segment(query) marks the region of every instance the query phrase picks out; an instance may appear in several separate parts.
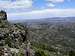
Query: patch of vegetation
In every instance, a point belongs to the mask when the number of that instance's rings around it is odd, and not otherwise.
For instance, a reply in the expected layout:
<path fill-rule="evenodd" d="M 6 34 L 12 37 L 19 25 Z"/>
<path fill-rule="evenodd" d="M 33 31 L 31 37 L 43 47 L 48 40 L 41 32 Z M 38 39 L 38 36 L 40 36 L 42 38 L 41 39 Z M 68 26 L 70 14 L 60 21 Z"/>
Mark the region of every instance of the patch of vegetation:
<path fill-rule="evenodd" d="M 75 56 L 75 51 L 71 51 L 73 50 L 69 51 L 69 56 Z"/>
<path fill-rule="evenodd" d="M 45 53 L 44 50 L 38 49 L 40 50 L 35 51 L 35 55 L 33 56 L 47 56 L 49 55 Z"/>

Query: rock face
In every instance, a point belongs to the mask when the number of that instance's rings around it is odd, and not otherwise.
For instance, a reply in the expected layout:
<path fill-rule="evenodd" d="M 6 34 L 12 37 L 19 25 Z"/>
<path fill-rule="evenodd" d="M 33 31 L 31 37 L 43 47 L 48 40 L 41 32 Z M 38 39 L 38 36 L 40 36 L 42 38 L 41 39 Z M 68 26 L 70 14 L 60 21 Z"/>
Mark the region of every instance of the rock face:
<path fill-rule="evenodd" d="M 10 24 L 6 21 L 4 21 L 2 20 L 0 24 L 0 45 L 4 45 L 8 44 L 8 46 L 13 47 L 20 48 L 18 47 L 22 44 L 23 40 L 23 39 L 27 39 L 25 37 L 25 31 L 21 25 L 15 24 Z"/>
<path fill-rule="evenodd" d="M 26 40 L 26 33 L 27 31 L 26 31 L 26 28 L 20 24 L 11 24 L 6 19 L 2 19 L 0 20 L 0 47 L 4 47 L 5 48 L 4 46 L 8 46 L 8 49 L 11 49 L 12 48 L 14 50 L 15 49 L 17 51 L 17 49 L 21 48 L 21 47 L 25 48 L 25 45 L 24 46 L 22 46 L 23 43 L 25 43 Z M 8 53 L 7 54 L 5 53 L 5 55 L 8 55 L 9 54 L 13 55 L 13 54 L 11 54 L 12 53 L 12 50 L 11 53 L 9 53 L 10 51 L 9 52 L 7 51 Z M 3 55 L 3 51 L 2 50 L 0 51 L 0 55 Z M 18 51 L 19 53 L 20 51 Z M 18 54 L 16 56 L 18 56 Z M 2 49 L 2 48 L 1 48 Z M 24 49 L 23 49 L 24 50 Z M 15 51 L 14 52 L 15 52 Z M 21 54 L 20 55 L 21 55 Z"/>
<path fill-rule="evenodd" d="M 0 13 L 0 19 L 5 20 L 7 20 L 7 15 L 5 11 L 1 10 Z"/>
<path fill-rule="evenodd" d="M 4 56 L 4 48 L 0 47 L 0 55 Z"/>

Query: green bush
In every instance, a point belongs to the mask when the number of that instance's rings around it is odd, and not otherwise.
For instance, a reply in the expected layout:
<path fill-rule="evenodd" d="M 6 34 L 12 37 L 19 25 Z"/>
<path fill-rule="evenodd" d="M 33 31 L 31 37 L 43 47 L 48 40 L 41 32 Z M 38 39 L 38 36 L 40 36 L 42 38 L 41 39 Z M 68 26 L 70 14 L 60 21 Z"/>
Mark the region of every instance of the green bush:
<path fill-rule="evenodd" d="M 24 52 L 23 48 L 20 48 L 19 51 L 18 56 L 24 56 L 23 50 Z"/>
<path fill-rule="evenodd" d="M 75 51 L 69 51 L 69 56 L 75 56 Z"/>
<path fill-rule="evenodd" d="M 12 47 L 12 42 L 10 37 L 7 37 L 5 40 L 5 44 L 8 44 L 9 47 Z"/>
<path fill-rule="evenodd" d="M 42 50 L 38 50 L 36 51 L 34 56 L 49 56 Z"/>

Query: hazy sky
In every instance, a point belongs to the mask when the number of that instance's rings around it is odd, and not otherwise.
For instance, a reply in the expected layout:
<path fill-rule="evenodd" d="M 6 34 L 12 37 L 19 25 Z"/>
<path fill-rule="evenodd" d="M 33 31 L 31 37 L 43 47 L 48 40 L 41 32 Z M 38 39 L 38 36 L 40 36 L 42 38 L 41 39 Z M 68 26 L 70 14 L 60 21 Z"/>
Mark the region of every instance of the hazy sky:
<path fill-rule="evenodd" d="M 62 17 L 67 16 L 75 16 L 75 0 L 0 0 L 0 9 L 2 9 L 6 11 L 8 15 L 8 19 L 10 20 L 21 19 L 37 19 L 41 18 L 54 17 L 59 17 L 57 16 L 61 17 L 62 15 Z"/>

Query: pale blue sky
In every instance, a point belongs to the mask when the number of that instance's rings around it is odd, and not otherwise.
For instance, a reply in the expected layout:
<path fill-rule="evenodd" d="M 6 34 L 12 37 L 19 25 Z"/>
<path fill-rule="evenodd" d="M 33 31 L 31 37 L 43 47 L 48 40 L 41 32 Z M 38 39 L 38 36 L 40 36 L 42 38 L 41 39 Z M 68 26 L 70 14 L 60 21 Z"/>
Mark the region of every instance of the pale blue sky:
<path fill-rule="evenodd" d="M 57 3 L 50 2 L 56 6 L 53 8 L 75 8 L 75 0 L 64 0 L 64 2 L 55 2 Z M 49 3 L 45 0 L 33 0 L 33 5 L 34 7 L 38 7 L 40 9 L 42 7 L 48 8 L 47 7 L 47 3 Z M 15 2 L 17 0 L 10 0 L 13 2 L 14 1 Z M 51 1 L 52 1 L 53 0 L 51 0 Z"/>
<path fill-rule="evenodd" d="M 8 14 L 8 17 L 9 21 L 11 17 L 12 21 L 14 19 L 20 19 L 18 18 L 25 19 L 33 19 L 42 18 L 53 17 L 60 16 L 58 17 L 63 16 L 75 16 L 75 0 L 0 0 L 0 9 L 1 9 L 5 10 Z"/>

